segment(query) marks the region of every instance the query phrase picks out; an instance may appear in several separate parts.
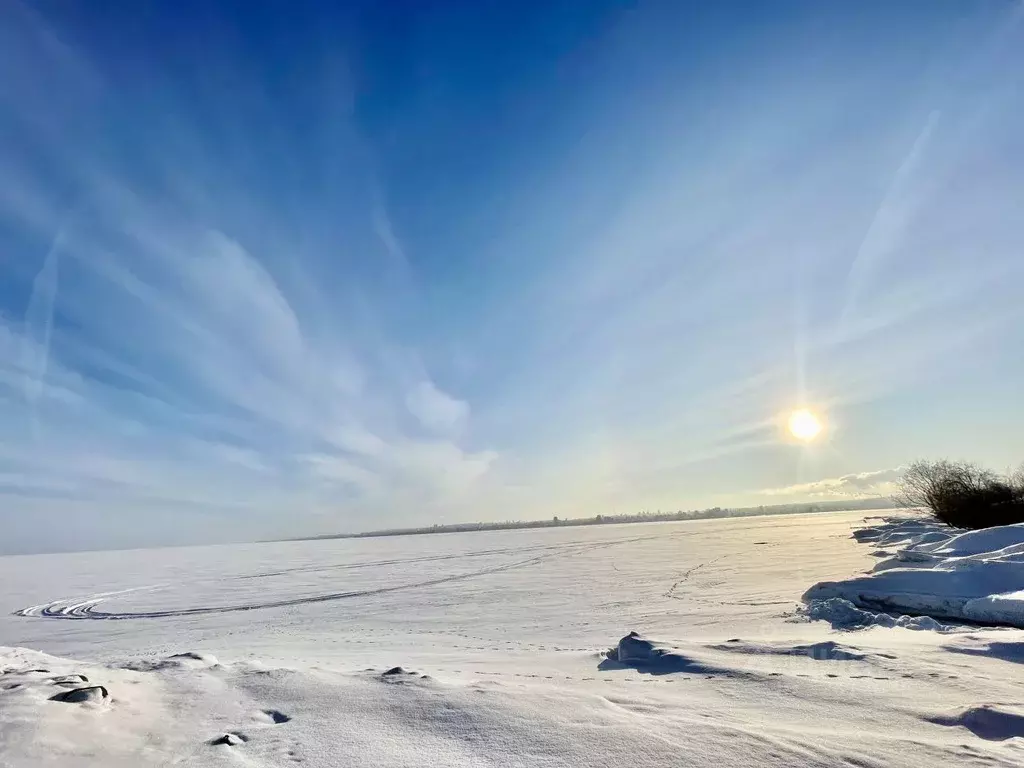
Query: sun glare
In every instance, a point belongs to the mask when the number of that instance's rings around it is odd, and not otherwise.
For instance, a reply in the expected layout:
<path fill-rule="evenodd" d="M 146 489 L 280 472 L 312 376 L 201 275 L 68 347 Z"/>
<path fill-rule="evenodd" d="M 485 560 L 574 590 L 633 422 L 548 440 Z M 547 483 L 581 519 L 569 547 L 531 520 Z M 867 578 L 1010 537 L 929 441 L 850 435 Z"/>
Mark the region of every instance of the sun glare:
<path fill-rule="evenodd" d="M 811 411 L 807 409 L 800 409 L 793 412 L 790 416 L 788 422 L 788 428 L 791 435 L 797 439 L 805 442 L 809 442 L 815 439 L 822 430 L 822 424 L 820 419 Z"/>

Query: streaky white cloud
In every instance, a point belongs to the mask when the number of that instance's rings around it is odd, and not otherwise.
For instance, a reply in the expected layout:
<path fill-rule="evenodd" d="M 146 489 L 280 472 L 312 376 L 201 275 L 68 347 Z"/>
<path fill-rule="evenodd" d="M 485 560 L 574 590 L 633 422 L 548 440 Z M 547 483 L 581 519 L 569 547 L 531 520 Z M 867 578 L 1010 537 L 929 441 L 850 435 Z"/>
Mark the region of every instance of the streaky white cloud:
<path fill-rule="evenodd" d="M 899 246 L 913 215 L 927 200 L 920 183 L 915 185 L 915 174 L 920 174 L 920 167 L 927 151 L 931 137 L 939 123 L 942 113 L 938 110 L 932 110 L 894 174 L 884 197 L 874 215 L 850 266 L 847 278 L 847 296 L 840 322 L 845 322 L 848 316 L 856 312 L 861 293 L 865 290 L 871 276 L 891 252 Z"/>
<path fill-rule="evenodd" d="M 498 454 L 463 443 L 471 415 L 469 403 L 439 389 L 427 376 L 420 355 L 398 338 L 383 333 L 372 312 L 388 312 L 365 295 L 356 304 L 333 302 L 328 289 L 319 287 L 318 312 L 307 311 L 293 285 L 317 285 L 303 273 L 318 266 L 315 260 L 289 263 L 289 255 L 267 247 L 284 237 L 256 238 L 245 229 L 236 237 L 127 188 L 114 171 L 107 171 L 100 192 L 63 220 L 55 209 L 24 225 L 42 233 L 60 220 L 63 227 L 37 273 L 28 324 L 0 317 L 0 490 L 7 514 L 90 515 L 106 522 L 95 530 L 96 542 L 145 543 L 159 531 L 164 541 L 258 537 L 415 523 L 423 515 L 470 515 L 470 492 L 489 471 Z M 177 504 L 185 513 L 215 515 L 216 521 L 170 535 L 161 522 L 135 529 L 137 538 L 110 532 L 114 520 Z M 26 395 L 32 399 L 39 429 L 26 431 Z M 62 260 L 62 276 L 75 290 L 56 291 L 56 257 Z M 57 548 L 95 544 L 78 529 L 80 540 L 43 545 Z M 363 290 L 357 277 L 347 284 L 347 295 L 359 298 Z M 300 274 L 296 284 L 281 280 L 281 274 Z M 244 242 L 257 243 L 258 257 Z"/>
<path fill-rule="evenodd" d="M 25 398 L 32 409 L 46 375 L 53 324 L 53 313 L 59 287 L 59 259 L 63 236 L 63 225 L 58 230 L 43 261 L 43 265 L 34 279 L 25 319 L 25 337 L 23 347 L 25 378 Z"/>

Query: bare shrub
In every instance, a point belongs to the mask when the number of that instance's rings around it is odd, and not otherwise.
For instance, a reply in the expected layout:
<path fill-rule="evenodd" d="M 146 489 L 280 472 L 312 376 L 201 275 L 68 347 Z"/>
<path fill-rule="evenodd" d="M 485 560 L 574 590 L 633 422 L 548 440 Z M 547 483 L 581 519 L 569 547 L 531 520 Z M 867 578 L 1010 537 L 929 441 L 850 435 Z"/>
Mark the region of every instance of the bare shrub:
<path fill-rule="evenodd" d="M 940 460 L 914 462 L 904 473 L 896 500 L 901 506 L 926 508 L 940 521 L 954 528 L 978 529 L 1024 522 L 1024 465 L 1010 476 L 1002 476 L 971 463 Z"/>

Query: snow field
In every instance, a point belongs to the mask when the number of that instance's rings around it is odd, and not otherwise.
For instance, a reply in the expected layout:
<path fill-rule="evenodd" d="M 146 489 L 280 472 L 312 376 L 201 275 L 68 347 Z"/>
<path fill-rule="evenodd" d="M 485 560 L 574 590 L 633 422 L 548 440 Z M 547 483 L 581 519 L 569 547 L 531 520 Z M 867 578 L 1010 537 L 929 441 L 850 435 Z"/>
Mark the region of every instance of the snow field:
<path fill-rule="evenodd" d="M 11 766 L 499 766 L 848 766 L 1020 765 L 1024 760 L 1021 681 L 1024 631 L 948 625 L 947 632 L 869 625 L 853 633 L 810 618 L 798 606 L 808 583 L 871 569 L 879 559 L 870 553 L 898 539 L 858 544 L 850 535 L 863 528 L 863 513 L 339 542 L 313 542 L 0 559 L 0 701 L 0 766 Z M 108 694 L 81 694 L 78 701 L 59 700 L 61 694 L 99 686 Z"/>

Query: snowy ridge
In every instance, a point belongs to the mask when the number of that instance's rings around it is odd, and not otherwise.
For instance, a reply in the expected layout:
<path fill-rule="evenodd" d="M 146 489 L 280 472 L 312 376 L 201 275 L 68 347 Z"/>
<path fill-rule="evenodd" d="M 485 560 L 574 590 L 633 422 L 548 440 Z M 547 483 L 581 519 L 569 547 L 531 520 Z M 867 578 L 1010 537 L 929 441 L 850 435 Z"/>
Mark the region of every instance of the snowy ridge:
<path fill-rule="evenodd" d="M 885 623 L 880 619 L 867 617 L 863 612 L 895 613 L 977 623 L 1024 627 L 1024 523 L 961 533 L 929 521 L 885 518 L 880 523 L 856 532 L 855 539 L 882 547 L 898 546 L 895 552 L 879 551 L 875 554 L 885 558 L 877 562 L 869 575 L 838 582 L 819 582 L 802 596 L 812 617 L 833 619 L 843 613 L 849 614 L 846 624 Z M 930 622 L 922 628 L 941 628 L 937 622 Z"/>

